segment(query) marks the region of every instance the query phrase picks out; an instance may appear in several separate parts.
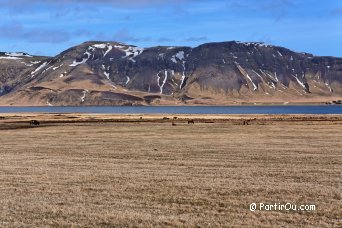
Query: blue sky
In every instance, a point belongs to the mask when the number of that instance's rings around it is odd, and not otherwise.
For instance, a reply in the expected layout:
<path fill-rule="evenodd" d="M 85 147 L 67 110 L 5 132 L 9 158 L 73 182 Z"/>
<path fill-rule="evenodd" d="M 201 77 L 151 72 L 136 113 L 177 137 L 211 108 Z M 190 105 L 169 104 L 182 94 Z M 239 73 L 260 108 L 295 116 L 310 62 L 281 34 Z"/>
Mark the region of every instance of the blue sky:
<path fill-rule="evenodd" d="M 203 43 L 235 40 L 242 41 L 260 41 L 275 45 L 283 46 L 296 51 L 312 53 L 316 55 L 326 55 L 342 57 L 342 0 L 336 0 L 210 0 L 175 0 L 171 1 L 159 0 L 0 0 L 0 51 L 22 51 L 34 54 L 53 56 L 70 47 L 89 40 L 118 41 L 145 47 L 160 45 L 172 45 L 196 46 Z"/>

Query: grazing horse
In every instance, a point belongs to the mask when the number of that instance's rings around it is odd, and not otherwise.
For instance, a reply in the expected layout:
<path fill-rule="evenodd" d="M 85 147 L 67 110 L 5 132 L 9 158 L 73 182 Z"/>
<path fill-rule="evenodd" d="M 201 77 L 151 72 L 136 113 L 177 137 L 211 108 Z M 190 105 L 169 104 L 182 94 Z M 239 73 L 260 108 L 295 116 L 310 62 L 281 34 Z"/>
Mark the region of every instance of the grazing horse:
<path fill-rule="evenodd" d="M 36 120 L 31 120 L 30 123 L 30 125 L 36 125 L 34 126 L 40 125 L 40 122 Z"/>
<path fill-rule="evenodd" d="M 194 124 L 194 120 L 192 119 L 190 120 L 188 120 L 188 124 Z"/>
<path fill-rule="evenodd" d="M 249 125 L 249 120 L 244 120 L 243 123 L 243 125 Z"/>

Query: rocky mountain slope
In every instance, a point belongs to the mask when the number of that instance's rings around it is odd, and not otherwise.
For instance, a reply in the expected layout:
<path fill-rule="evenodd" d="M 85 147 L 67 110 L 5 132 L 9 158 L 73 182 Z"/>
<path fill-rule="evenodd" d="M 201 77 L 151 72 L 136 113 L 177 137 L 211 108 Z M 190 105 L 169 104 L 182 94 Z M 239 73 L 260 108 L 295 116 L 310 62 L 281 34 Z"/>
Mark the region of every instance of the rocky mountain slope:
<path fill-rule="evenodd" d="M 25 53 L 0 53 L 0 105 L 7 105 L 163 105 L 180 105 L 184 104 L 193 105 L 207 104 L 212 105 L 248 103 L 321 102 L 342 99 L 342 58 L 326 57 L 319 57 L 304 53 L 297 53 L 285 48 L 257 43 L 232 42 L 208 43 L 194 48 L 186 47 L 161 47 L 141 48 L 117 42 L 87 42 L 67 50 L 54 57 L 42 57 L 32 56 Z"/>

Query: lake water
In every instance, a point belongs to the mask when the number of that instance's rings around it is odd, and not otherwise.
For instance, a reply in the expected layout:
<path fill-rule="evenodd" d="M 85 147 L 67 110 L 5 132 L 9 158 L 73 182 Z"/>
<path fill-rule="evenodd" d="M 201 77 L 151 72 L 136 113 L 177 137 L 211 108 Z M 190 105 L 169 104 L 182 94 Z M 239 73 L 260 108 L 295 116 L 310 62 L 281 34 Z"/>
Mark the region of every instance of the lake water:
<path fill-rule="evenodd" d="M 0 107 L 0 113 L 25 113 L 29 112 L 44 113 L 85 113 L 108 114 L 181 114 L 342 114 L 342 106 L 327 105 L 317 106 L 287 106 L 282 106 L 95 106 L 61 107 Z"/>

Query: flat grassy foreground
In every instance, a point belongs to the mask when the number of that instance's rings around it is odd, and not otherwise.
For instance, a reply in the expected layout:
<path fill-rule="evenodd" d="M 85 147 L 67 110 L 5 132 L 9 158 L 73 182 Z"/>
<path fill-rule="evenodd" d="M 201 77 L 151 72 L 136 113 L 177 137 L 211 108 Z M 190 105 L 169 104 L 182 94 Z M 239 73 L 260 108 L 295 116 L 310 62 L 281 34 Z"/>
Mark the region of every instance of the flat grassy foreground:
<path fill-rule="evenodd" d="M 123 123 L 107 122 L 53 123 L 27 128 L 0 128 L 0 227 L 82 226 L 94 227 L 131 226 L 145 227 L 150 226 L 198 226 L 202 227 L 233 226 L 260 226 L 265 227 L 286 226 L 341 227 L 341 215 L 342 121 L 267 122 L 245 126 L 227 122 L 221 123 L 197 123 L 190 125 L 180 122 L 175 127 L 169 122 L 141 122 Z M 250 211 L 250 203 L 311 204 L 316 206 L 316 211 Z"/>

